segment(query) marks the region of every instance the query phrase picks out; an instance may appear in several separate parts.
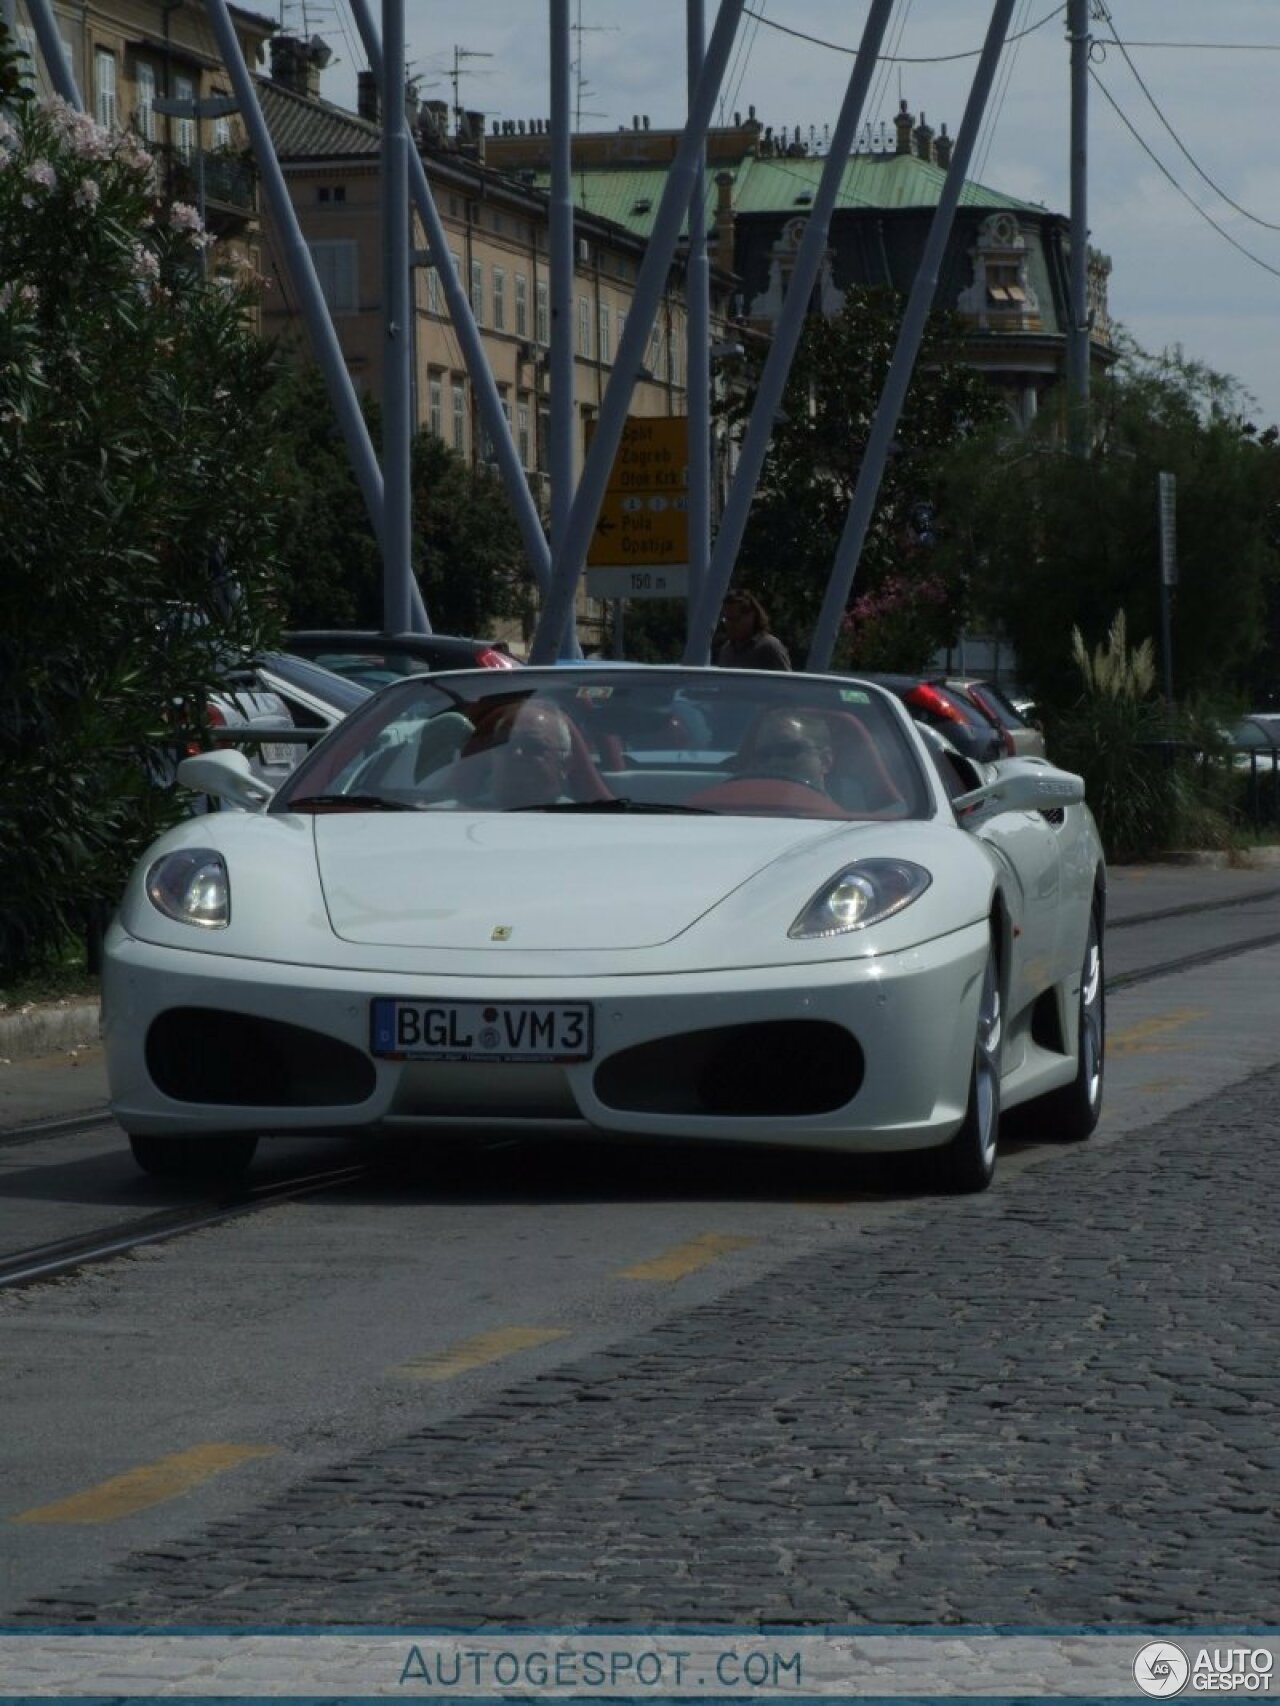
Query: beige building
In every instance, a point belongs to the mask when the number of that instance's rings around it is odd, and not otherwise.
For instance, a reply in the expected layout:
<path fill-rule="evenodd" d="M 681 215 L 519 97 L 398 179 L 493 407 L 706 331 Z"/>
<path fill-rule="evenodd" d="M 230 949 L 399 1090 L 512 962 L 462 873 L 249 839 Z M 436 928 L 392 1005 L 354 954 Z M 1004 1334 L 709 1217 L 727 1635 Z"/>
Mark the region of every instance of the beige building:
<path fill-rule="evenodd" d="M 85 109 L 105 127 L 134 129 L 158 157 L 165 196 L 197 205 L 203 197 L 207 225 L 218 240 L 214 264 L 243 260 L 256 269 L 260 262 L 257 176 L 247 155 L 245 131 L 237 114 L 167 116 L 156 110 L 157 99 L 197 102 L 230 94 L 230 85 L 202 0 L 76 0 L 74 6 L 51 0 L 55 21 Z M 255 67 L 276 24 L 261 15 L 233 6 L 230 15 L 248 65 Z M 37 38 L 24 0 L 17 0 L 17 45 L 30 61 L 34 83 L 41 93 L 52 93 L 53 85 L 37 51 Z"/>
<path fill-rule="evenodd" d="M 423 259 L 415 274 L 414 378 L 416 419 L 470 461 L 488 461 L 488 446 L 443 291 L 440 265 L 451 265 L 468 294 L 517 451 L 539 501 L 546 504 L 548 478 L 550 299 L 548 200 L 545 191 L 486 165 L 483 120 L 470 114 L 460 137 L 449 136 L 444 102 L 411 108 L 413 128 L 448 243 L 448 257 L 426 257 L 426 237 L 415 213 L 412 243 Z M 304 236 L 310 249 L 349 370 L 358 386 L 376 392 L 381 385 L 381 297 L 380 130 L 368 74 L 361 77 L 360 113 L 351 113 L 319 98 L 319 75 L 327 54 L 322 45 L 278 36 L 272 42 L 272 76 L 259 79 L 259 94 Z M 575 355 L 576 465 L 582 467 L 586 426 L 598 411 L 626 322 L 646 242 L 629 231 L 578 209 L 575 218 L 576 263 L 572 328 Z M 647 355 L 629 407 L 634 415 L 681 415 L 687 412 L 687 318 L 681 266 L 677 262 L 648 344 Z M 264 304 L 264 330 L 279 335 L 301 327 L 296 301 L 268 224 L 264 264 L 272 283 Z M 733 281 L 718 275 L 712 325 L 722 324 Z"/>

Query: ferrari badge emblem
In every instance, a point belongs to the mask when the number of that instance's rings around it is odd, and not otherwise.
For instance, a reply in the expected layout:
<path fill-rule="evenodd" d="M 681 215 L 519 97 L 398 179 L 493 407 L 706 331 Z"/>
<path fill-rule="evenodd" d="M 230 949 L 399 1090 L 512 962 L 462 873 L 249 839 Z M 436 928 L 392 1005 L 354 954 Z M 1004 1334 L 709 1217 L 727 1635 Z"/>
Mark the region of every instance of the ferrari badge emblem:
<path fill-rule="evenodd" d="M 491 940 L 496 941 L 504 941 L 509 940 L 512 934 L 513 927 L 509 925 L 496 925 L 491 932 Z"/>

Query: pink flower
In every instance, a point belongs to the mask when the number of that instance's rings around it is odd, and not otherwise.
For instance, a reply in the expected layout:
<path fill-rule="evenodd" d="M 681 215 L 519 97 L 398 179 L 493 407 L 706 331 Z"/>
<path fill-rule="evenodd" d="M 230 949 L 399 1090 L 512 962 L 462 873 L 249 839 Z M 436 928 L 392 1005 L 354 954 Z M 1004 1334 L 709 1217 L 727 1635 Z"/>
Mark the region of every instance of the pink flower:
<path fill-rule="evenodd" d="M 97 207 L 100 199 L 101 191 L 100 186 L 96 180 L 87 177 L 82 179 L 73 194 L 72 199 L 74 205 L 84 210 L 91 211 Z"/>
<path fill-rule="evenodd" d="M 24 175 L 27 182 L 37 187 L 51 190 L 56 186 L 57 176 L 54 168 L 48 160 L 38 159 L 29 166 Z"/>
<path fill-rule="evenodd" d="M 203 231 L 203 222 L 197 209 L 189 204 L 174 201 L 169 211 L 169 224 L 175 230 L 199 233 Z"/>

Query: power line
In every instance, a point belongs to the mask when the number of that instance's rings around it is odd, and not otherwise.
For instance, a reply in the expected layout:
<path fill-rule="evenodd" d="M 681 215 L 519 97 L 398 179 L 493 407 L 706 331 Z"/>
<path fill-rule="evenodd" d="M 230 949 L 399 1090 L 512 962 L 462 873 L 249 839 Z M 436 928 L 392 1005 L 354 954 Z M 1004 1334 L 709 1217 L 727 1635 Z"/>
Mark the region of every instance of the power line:
<path fill-rule="evenodd" d="M 769 19 L 747 7 L 743 12 L 770 28 L 826 49 L 856 57 L 857 50 L 844 44 L 835 43 Z M 978 57 L 982 51 L 981 47 L 951 54 L 928 56 L 902 56 L 897 53 L 879 56 L 879 63 L 918 64 L 937 64 Z M 1031 26 L 1006 39 L 1006 44 L 1010 45 L 1036 32 L 1066 10 L 1066 0 L 1060 4 Z"/>
<path fill-rule="evenodd" d="M 1267 262 L 1240 243 L 1200 205 L 1178 181 L 1146 142 L 1112 96 L 1097 73 L 1090 66 L 1090 77 L 1126 128 L 1165 178 L 1205 221 L 1234 248 L 1269 273 L 1280 278 L 1280 269 Z"/>
<path fill-rule="evenodd" d="M 1183 156 L 1206 184 L 1235 211 L 1262 228 L 1273 231 L 1280 230 L 1280 225 L 1266 220 L 1252 213 L 1237 202 L 1200 166 L 1187 148 L 1159 105 L 1116 32 L 1113 18 L 1104 4 L 1101 14 L 1110 29 L 1116 45 L 1147 100 Z"/>

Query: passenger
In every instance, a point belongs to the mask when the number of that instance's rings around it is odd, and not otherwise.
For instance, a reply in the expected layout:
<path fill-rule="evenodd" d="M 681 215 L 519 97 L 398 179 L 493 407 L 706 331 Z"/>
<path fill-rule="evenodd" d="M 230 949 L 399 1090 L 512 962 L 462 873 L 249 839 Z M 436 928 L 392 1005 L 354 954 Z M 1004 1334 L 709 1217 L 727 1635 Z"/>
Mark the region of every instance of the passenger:
<path fill-rule="evenodd" d="M 808 713 L 779 710 L 768 714 L 761 724 L 744 760 L 744 767 L 757 774 L 765 774 L 801 783 L 825 794 L 835 758 L 830 732 L 823 718 Z"/>
<path fill-rule="evenodd" d="M 720 667 L 788 670 L 792 668 L 790 657 L 782 642 L 768 630 L 768 617 L 759 600 L 751 592 L 733 591 L 726 597 L 722 610 L 722 624 L 726 637 L 716 653 L 715 662 Z"/>

